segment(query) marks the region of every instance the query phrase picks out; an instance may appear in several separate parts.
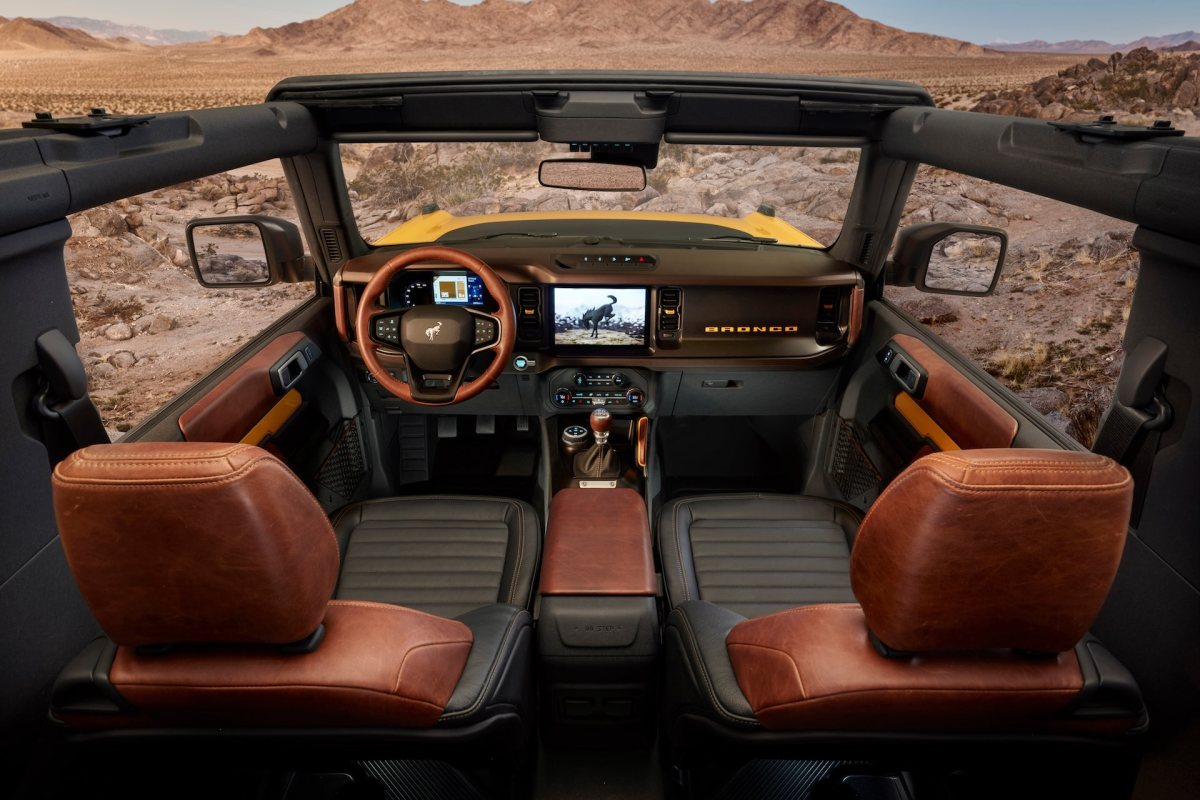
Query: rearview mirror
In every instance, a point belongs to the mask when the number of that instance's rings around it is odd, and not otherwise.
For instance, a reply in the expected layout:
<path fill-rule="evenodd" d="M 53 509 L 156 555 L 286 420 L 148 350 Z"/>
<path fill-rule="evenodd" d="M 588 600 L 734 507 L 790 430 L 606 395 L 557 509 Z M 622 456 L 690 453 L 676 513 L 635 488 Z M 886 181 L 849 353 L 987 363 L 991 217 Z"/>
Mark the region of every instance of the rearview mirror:
<path fill-rule="evenodd" d="M 646 171 L 642 165 L 614 163 L 584 159 L 553 159 L 540 162 L 539 181 L 545 187 L 591 191 L 640 192 L 646 188 Z"/>
<path fill-rule="evenodd" d="M 999 279 L 1007 250 L 1007 233 L 1000 228 L 935 222 L 909 226 L 899 232 L 888 278 L 890 285 L 913 286 L 923 292 L 973 296 L 989 295 L 994 291 Z"/>
<path fill-rule="evenodd" d="M 210 288 L 261 287 L 280 282 L 296 283 L 314 279 L 311 262 L 306 258 L 299 229 L 292 223 L 270 217 L 247 215 L 197 219 L 187 223 L 186 240 L 194 272 L 200 285 Z"/>

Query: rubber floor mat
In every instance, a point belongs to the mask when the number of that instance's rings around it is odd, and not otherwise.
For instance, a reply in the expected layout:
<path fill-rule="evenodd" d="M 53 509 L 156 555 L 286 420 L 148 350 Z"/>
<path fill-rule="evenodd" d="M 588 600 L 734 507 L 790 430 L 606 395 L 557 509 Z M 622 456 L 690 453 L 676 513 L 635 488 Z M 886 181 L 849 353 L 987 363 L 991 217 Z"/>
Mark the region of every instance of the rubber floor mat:
<path fill-rule="evenodd" d="M 807 800 L 816 784 L 825 779 L 842 762 L 832 761 L 755 760 L 747 764 L 733 776 L 730 780 L 715 796 L 714 800 Z"/>
<path fill-rule="evenodd" d="M 483 796 L 460 771 L 443 762 L 416 760 L 386 761 L 364 761 L 357 764 L 367 775 L 380 783 L 384 790 L 384 800 L 424 800 L 428 798 L 439 798 L 443 800 L 483 800 Z"/>

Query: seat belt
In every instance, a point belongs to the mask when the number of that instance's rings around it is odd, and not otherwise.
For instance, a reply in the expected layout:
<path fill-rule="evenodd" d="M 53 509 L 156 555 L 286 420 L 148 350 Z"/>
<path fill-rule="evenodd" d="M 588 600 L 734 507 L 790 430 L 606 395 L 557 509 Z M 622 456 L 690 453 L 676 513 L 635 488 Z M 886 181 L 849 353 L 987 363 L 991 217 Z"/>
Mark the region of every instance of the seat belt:
<path fill-rule="evenodd" d="M 1128 355 L 1123 365 L 1114 399 L 1101 421 L 1092 451 L 1112 458 L 1128 468 L 1135 482 L 1131 525 L 1136 529 L 1161 434 L 1173 422 L 1173 412 L 1163 391 L 1167 345 L 1154 337 L 1144 337 Z"/>
<path fill-rule="evenodd" d="M 43 382 L 33 400 L 37 413 L 48 423 L 66 430 L 42 437 L 52 463 L 56 463 L 78 449 L 92 444 L 109 443 L 110 439 L 97 409 L 87 392 L 86 373 L 74 347 L 61 331 L 56 328 L 44 333 L 36 339 L 36 349 Z"/>

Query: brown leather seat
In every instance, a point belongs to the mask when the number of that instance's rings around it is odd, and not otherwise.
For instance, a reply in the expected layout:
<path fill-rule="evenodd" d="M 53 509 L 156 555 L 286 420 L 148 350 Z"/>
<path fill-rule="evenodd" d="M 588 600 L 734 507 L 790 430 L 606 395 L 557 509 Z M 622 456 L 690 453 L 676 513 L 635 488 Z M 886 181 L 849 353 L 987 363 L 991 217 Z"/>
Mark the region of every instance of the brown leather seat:
<path fill-rule="evenodd" d="M 892 482 L 861 523 L 851 553 L 849 579 L 857 603 L 827 603 L 805 606 L 751 619 L 698 600 L 680 604 L 669 618 L 666 630 L 669 718 L 703 717 L 720 727 L 749 732 L 858 734 L 965 733 L 1063 733 L 1105 736 L 1133 730 L 1146 722 L 1140 696 L 1131 677 L 1088 632 L 1106 596 L 1123 553 L 1133 485 L 1125 469 L 1105 457 L 1074 452 L 1002 449 L 938 453 L 918 460 Z"/>
<path fill-rule="evenodd" d="M 318 503 L 291 471 L 263 449 L 242 445 L 193 443 L 99 445 L 80 450 L 59 464 L 53 478 L 56 514 L 66 556 L 82 593 L 105 634 L 63 672 L 54 693 L 53 716 L 72 727 L 300 727 L 414 729 L 481 724 L 503 714 L 517 714 L 529 680 L 530 620 L 524 608 L 499 604 L 473 610 L 456 620 L 381 602 L 331 599 L 339 577 L 339 541 Z"/>

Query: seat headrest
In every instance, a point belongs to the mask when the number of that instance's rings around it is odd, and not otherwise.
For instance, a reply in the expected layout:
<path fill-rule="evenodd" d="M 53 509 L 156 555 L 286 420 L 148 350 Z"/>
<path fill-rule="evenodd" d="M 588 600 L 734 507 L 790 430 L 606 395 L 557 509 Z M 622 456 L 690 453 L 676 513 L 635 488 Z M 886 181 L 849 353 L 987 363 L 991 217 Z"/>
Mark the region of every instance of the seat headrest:
<path fill-rule="evenodd" d="M 1008 648 L 1048 653 L 1069 650 L 1085 635 L 1103 604 L 1121 559 L 1130 513 L 1133 485 L 1128 471 L 1110 459 L 1089 453 L 1025 449 L 984 449 L 939 453 L 920 458 L 893 481 L 870 509 L 856 536 L 851 559 L 851 584 L 872 632 L 887 647 L 901 652 L 972 651 Z"/>
<path fill-rule="evenodd" d="M 66 557 L 86 602 L 106 634 L 120 645 L 140 645 L 203 642 L 285 644 L 306 638 L 320 626 L 337 578 L 340 552 L 332 529 L 317 501 L 287 467 L 261 448 L 235 444 L 182 442 L 96 445 L 79 450 L 57 465 L 53 477 L 55 513 Z"/>

